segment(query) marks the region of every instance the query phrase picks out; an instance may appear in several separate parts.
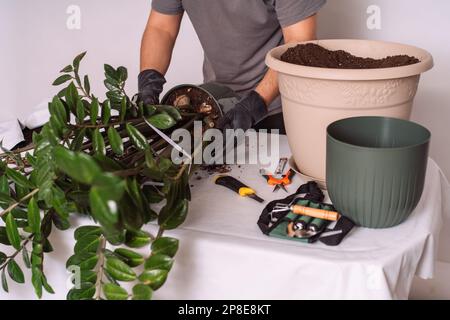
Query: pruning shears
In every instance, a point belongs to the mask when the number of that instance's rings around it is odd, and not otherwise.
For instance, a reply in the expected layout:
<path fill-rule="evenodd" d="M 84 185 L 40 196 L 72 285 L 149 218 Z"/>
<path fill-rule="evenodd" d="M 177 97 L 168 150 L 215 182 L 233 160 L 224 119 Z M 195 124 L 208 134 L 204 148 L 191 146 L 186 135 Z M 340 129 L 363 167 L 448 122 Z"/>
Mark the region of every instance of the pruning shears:
<path fill-rule="evenodd" d="M 273 192 L 274 192 L 278 191 L 281 187 L 285 192 L 289 192 L 286 188 L 287 185 L 291 184 L 292 180 L 293 176 L 294 178 L 295 172 L 291 169 L 289 169 L 287 173 L 283 174 L 284 169 L 288 160 L 287 158 L 281 158 L 274 174 L 273 175 L 263 174 L 262 175 L 267 181 L 267 182 L 270 186 L 274 186 Z"/>

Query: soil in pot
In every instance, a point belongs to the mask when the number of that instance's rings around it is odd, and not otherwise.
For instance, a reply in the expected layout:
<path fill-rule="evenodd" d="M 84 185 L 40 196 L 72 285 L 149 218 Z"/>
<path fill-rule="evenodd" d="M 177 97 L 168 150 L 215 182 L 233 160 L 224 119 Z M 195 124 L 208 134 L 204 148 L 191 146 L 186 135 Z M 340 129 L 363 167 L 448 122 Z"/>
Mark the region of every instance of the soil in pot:
<path fill-rule="evenodd" d="M 376 59 L 364 57 L 357 57 L 343 50 L 332 51 L 313 43 L 307 43 L 298 45 L 289 49 L 281 56 L 281 60 L 288 63 L 313 67 L 341 69 L 368 69 L 387 68 L 404 66 L 418 63 L 421 61 L 415 57 L 404 55 L 389 56 L 381 59 Z"/>
<path fill-rule="evenodd" d="M 217 116 L 217 108 L 215 101 L 204 91 L 198 88 L 186 86 L 187 87 L 182 87 L 175 90 L 165 99 L 164 103 L 167 104 L 172 105 L 181 109 L 190 109 L 195 112 L 200 113 L 204 113 L 213 115 L 214 120 Z"/>

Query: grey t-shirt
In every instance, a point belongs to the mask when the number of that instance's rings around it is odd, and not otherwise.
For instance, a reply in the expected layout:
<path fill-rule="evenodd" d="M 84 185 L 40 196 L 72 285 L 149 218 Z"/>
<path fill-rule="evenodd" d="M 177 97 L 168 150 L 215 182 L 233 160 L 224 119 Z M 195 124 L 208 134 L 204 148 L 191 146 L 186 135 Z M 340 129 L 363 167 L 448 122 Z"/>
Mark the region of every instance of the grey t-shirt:
<path fill-rule="evenodd" d="M 283 43 L 282 27 L 289 26 L 305 19 L 316 13 L 326 2 L 326 0 L 152 0 L 153 9 L 164 14 L 179 14 L 186 11 L 196 31 L 204 51 L 204 60 L 203 73 L 205 82 L 214 81 L 227 86 L 239 93 L 243 94 L 255 88 L 262 78 L 267 70 L 265 63 L 265 55 L 271 49 Z M 269 108 L 273 112 L 281 106 L 280 102 L 278 98 Z"/>

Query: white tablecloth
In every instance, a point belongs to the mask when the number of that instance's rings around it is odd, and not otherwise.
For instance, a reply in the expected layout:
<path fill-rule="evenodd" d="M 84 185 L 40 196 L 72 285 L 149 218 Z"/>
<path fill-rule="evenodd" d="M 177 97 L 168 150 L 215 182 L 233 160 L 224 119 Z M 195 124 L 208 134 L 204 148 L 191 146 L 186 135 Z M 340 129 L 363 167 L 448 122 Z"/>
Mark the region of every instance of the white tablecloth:
<path fill-rule="evenodd" d="M 247 198 L 242 198 L 222 187 L 214 185 L 211 177 L 202 171 L 203 180 L 192 179 L 192 200 L 187 220 L 179 229 L 166 233 L 180 239 L 180 247 L 174 266 L 164 287 L 155 293 L 154 298 L 159 299 L 401 299 L 407 299 L 414 275 L 427 279 L 432 277 L 443 213 L 442 205 L 443 187 L 446 182 L 437 165 L 430 159 L 422 199 L 409 219 L 401 225 L 390 229 L 378 230 L 355 228 L 338 247 L 328 247 L 321 243 L 307 244 L 271 238 L 262 234 L 256 223 L 264 205 Z M 47 299 L 63 299 L 67 290 L 68 273 L 64 269 L 66 259 L 71 255 L 74 242 L 67 232 L 55 231 L 51 238 L 56 251 L 47 255 L 45 267 L 50 283 L 55 287 L 56 295 L 43 295 Z M 274 193 L 259 175 L 257 166 L 247 165 L 240 168 L 236 166 L 230 174 L 255 188 L 260 196 L 268 201 L 286 195 L 281 191 Z M 18 285 L 10 282 L 10 295 L 0 292 L 0 299 L 33 299 L 34 294 L 27 276 L 27 285 Z M 289 156 L 290 152 L 285 137 L 281 137 L 281 155 Z M 303 182 L 297 175 L 290 190 L 294 191 Z M 83 220 L 74 220 L 74 226 Z M 154 226 L 149 226 L 149 230 L 154 230 Z"/>

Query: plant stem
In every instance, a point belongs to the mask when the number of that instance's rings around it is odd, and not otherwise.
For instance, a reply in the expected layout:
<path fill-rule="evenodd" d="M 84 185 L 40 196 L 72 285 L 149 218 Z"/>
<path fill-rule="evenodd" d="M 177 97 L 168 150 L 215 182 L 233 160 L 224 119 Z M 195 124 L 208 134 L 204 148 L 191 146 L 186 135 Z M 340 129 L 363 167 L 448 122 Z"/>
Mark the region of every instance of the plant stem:
<path fill-rule="evenodd" d="M 7 266 L 9 262 L 15 258 L 25 247 L 29 242 L 33 238 L 34 234 L 32 234 L 26 239 L 25 239 L 20 248 L 21 249 L 16 250 L 12 255 L 8 256 L 8 258 L 0 267 L 0 271 L 1 271 Z"/>
<path fill-rule="evenodd" d="M 95 300 L 100 300 L 101 298 L 102 287 L 104 268 L 105 258 L 104 251 L 106 248 L 106 241 L 105 237 L 101 234 L 100 240 L 100 244 L 97 253 L 99 257 L 99 259 L 96 271 L 97 277 L 95 285 L 96 291 Z"/>
<path fill-rule="evenodd" d="M 39 188 L 36 188 L 18 201 L 11 205 L 6 209 L 2 212 L 0 214 L 0 218 L 2 217 L 8 213 L 13 210 L 24 201 L 30 198 L 36 194 L 38 191 L 39 193 Z"/>
<path fill-rule="evenodd" d="M 155 240 L 161 238 L 165 230 L 161 227 L 160 226 L 157 234 Z"/>
<path fill-rule="evenodd" d="M 34 144 L 32 144 L 25 147 L 17 149 L 13 151 L 8 152 L 0 154 L 0 158 L 4 158 L 12 154 L 18 154 L 31 150 L 35 148 Z"/>

